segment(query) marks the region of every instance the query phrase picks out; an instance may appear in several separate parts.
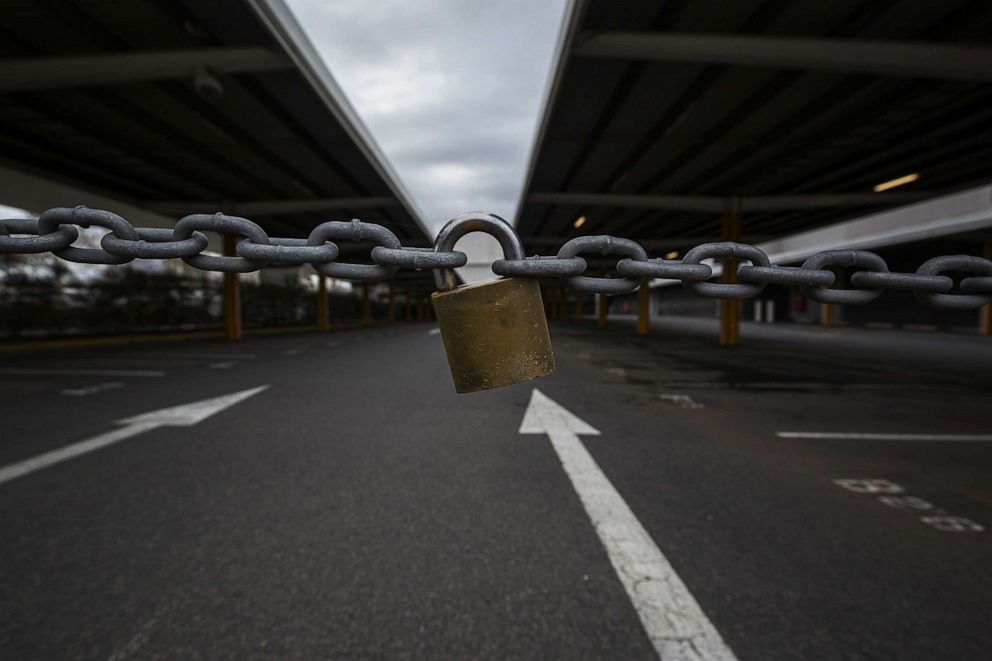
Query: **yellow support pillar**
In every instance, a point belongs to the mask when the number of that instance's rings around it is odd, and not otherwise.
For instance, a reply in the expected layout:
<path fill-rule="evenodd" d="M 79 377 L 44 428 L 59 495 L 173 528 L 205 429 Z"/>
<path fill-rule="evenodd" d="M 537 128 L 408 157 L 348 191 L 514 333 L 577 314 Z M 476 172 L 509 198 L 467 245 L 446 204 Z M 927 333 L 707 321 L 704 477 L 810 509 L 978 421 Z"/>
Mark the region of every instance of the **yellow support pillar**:
<path fill-rule="evenodd" d="M 243 335 L 240 292 L 239 273 L 224 273 L 223 280 L 223 301 L 225 332 L 227 340 L 238 341 L 242 339 Z M 223 237 L 223 251 L 226 256 L 236 256 L 236 245 L 238 236 L 226 234 Z"/>
<path fill-rule="evenodd" d="M 833 308 L 832 304 L 826 303 L 822 303 L 820 307 L 820 326 L 831 326 L 833 317 Z"/>
<path fill-rule="evenodd" d="M 992 336 L 992 304 L 987 304 L 980 309 L 980 322 L 979 335 Z M 984 243 L 983 255 L 985 259 L 992 259 L 992 241 L 988 241 Z"/>
<path fill-rule="evenodd" d="M 393 279 L 388 280 L 388 322 L 393 325 L 397 320 L 396 310 L 395 291 L 395 284 Z"/>
<path fill-rule="evenodd" d="M 650 327 L 650 291 L 648 279 L 642 279 L 638 291 L 638 310 L 637 333 L 641 335 L 648 335 Z"/>
<path fill-rule="evenodd" d="M 721 299 L 720 303 L 721 309 L 720 344 L 724 346 L 735 346 L 739 344 L 740 336 L 740 301 L 736 299 Z M 741 238 L 741 222 L 739 210 L 735 210 L 722 216 L 722 241 L 740 242 Z M 737 283 L 737 260 L 730 259 L 723 262 L 723 272 L 720 281 L 727 284 Z"/>
<path fill-rule="evenodd" d="M 327 331 L 329 328 L 328 303 L 326 281 L 326 276 L 318 275 L 317 312 L 317 326 L 319 331 Z"/>
<path fill-rule="evenodd" d="M 597 305 L 598 309 L 597 324 L 597 328 L 603 329 L 607 326 L 609 302 L 608 297 L 604 294 L 597 294 Z M 601 277 L 608 277 L 607 269 L 603 269 L 601 272 Z"/>
<path fill-rule="evenodd" d="M 367 282 L 362 282 L 361 315 L 361 326 L 372 326 L 372 318 L 370 301 L 369 296 L 369 286 Z"/>

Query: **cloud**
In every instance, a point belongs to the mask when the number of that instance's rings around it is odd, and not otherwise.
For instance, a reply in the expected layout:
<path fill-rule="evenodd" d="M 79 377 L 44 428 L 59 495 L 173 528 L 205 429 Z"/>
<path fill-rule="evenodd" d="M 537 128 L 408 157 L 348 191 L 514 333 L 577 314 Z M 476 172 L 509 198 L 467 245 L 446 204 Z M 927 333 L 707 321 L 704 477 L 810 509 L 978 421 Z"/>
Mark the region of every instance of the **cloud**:
<path fill-rule="evenodd" d="M 334 0 L 288 0 L 294 13 L 399 175 L 426 215 L 425 222 L 436 230 L 450 217 L 471 210 L 486 210 L 512 219 L 527 163 L 565 0 L 416 0 Z"/>

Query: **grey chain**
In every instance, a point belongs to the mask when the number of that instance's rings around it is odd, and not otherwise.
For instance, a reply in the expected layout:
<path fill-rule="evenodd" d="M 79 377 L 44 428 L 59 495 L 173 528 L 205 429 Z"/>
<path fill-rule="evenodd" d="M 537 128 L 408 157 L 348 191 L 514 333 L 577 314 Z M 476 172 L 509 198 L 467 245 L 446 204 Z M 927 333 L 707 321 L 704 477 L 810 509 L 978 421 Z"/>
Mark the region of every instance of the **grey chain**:
<path fill-rule="evenodd" d="M 495 274 L 509 277 L 562 278 L 575 290 L 611 295 L 635 291 L 646 279 L 661 278 L 680 281 L 687 291 L 706 298 L 737 299 L 755 297 L 769 284 L 798 286 L 807 297 L 822 303 L 856 305 L 873 301 L 887 289 L 911 291 L 919 302 L 938 308 L 956 310 L 974 309 L 992 302 L 992 260 L 966 255 L 939 256 L 927 261 L 913 273 L 890 272 L 882 257 L 864 250 L 829 250 L 812 255 L 799 267 L 773 266 L 765 253 L 754 245 L 730 242 L 705 243 L 688 251 L 681 260 L 649 259 L 643 247 L 629 239 L 606 236 L 582 236 L 567 241 L 555 255 L 496 260 L 491 266 Z M 374 223 L 329 221 L 316 226 L 307 238 L 272 238 L 252 220 L 218 213 L 188 215 L 179 220 L 174 229 L 133 227 L 125 218 L 108 211 L 79 207 L 49 209 L 36 220 L 0 220 L 0 254 L 30 254 L 50 252 L 67 261 L 90 264 L 124 264 L 136 259 L 181 259 L 197 269 L 224 272 L 252 272 L 269 265 L 311 265 L 321 275 L 353 281 L 378 281 L 392 277 L 400 269 L 450 269 L 466 265 L 467 257 L 463 252 L 405 247 L 390 229 Z M 338 262 L 339 248 L 335 241 L 373 242 L 369 264 Z M 584 276 L 589 264 L 580 254 L 617 255 L 616 278 Z M 206 231 L 239 236 L 235 256 L 203 255 L 208 243 Z M 708 282 L 715 273 L 705 259 L 747 263 L 737 267 L 738 284 Z M 109 230 L 97 250 L 73 247 L 79 235 L 77 227 L 99 226 Z M 834 288 L 839 272 L 845 274 L 848 286 Z M 958 274 L 957 281 L 946 273 Z"/>

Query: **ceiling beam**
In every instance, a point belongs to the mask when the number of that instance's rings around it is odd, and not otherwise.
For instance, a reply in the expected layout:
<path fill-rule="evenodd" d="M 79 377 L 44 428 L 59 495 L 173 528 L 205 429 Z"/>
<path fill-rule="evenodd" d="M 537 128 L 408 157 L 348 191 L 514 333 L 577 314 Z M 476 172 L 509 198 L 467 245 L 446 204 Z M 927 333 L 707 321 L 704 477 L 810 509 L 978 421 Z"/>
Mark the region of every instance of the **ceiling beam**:
<path fill-rule="evenodd" d="M 700 235 L 702 236 L 677 237 L 654 239 L 641 239 L 634 236 L 634 240 L 649 252 L 661 250 L 667 250 L 691 248 L 703 243 L 721 241 L 719 233 L 711 236 Z M 522 236 L 521 240 L 527 248 L 560 248 L 566 241 L 580 235 L 572 236 L 553 237 L 543 236 Z M 771 235 L 757 235 L 747 234 L 748 242 L 755 243 L 761 241 L 768 241 L 778 237 Z"/>
<path fill-rule="evenodd" d="M 614 208 L 637 208 L 642 209 L 688 211 L 707 213 L 721 213 L 731 210 L 736 202 L 741 212 L 763 212 L 793 209 L 880 206 L 904 204 L 931 197 L 934 193 L 920 192 L 902 192 L 885 194 L 865 193 L 808 194 L 734 197 L 623 194 L 597 193 L 530 193 L 525 200 L 530 204 L 560 204 Z"/>
<path fill-rule="evenodd" d="M 584 32 L 575 42 L 571 53 L 580 57 L 650 60 L 690 63 L 765 67 L 779 69 L 801 69 L 835 71 L 886 76 L 981 81 L 992 81 L 992 48 L 930 42 L 852 39 L 654 32 L 633 32 Z"/>
<path fill-rule="evenodd" d="M 107 85 L 180 78 L 193 78 L 198 69 L 205 68 L 214 73 L 230 74 L 291 69 L 295 66 L 287 57 L 271 49 L 255 47 L 241 48 L 213 48 L 149 51 L 123 51 L 107 54 L 57 57 L 13 58 L 0 60 L 0 92 L 11 92 L 59 89 L 98 85 Z"/>
<path fill-rule="evenodd" d="M 145 201 L 142 206 L 164 213 L 179 215 L 193 213 L 211 213 L 219 210 L 225 213 L 237 215 L 277 215 L 332 211 L 344 209 L 359 209 L 382 208 L 399 206 L 399 201 L 392 197 L 358 197 L 354 198 L 314 198 L 290 200 L 271 200 L 234 202 L 218 200 L 192 201 Z"/>

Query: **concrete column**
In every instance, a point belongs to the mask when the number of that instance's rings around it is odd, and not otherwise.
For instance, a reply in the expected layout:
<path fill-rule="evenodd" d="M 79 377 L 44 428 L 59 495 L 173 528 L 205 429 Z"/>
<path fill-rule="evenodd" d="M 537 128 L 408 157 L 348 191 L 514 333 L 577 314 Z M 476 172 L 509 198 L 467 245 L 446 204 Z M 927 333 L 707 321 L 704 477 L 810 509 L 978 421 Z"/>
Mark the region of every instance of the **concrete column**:
<path fill-rule="evenodd" d="M 740 334 L 740 301 L 735 299 L 721 299 L 720 304 L 721 314 L 720 337 L 720 344 L 724 346 L 735 346 L 739 344 Z M 739 210 L 735 209 L 722 217 L 722 241 L 740 242 L 741 238 L 741 220 Z M 737 260 L 724 260 L 721 282 L 729 284 L 737 283 Z"/>
<path fill-rule="evenodd" d="M 979 335 L 992 336 L 992 304 L 987 304 L 980 309 L 980 320 Z M 983 248 L 983 257 L 987 259 L 992 259 L 992 241 L 986 241 Z"/>
<path fill-rule="evenodd" d="M 233 341 L 240 341 L 243 336 L 240 292 L 239 273 L 224 273 L 223 280 L 223 301 L 225 333 L 227 339 Z M 223 238 L 223 251 L 225 256 L 236 256 L 236 244 L 239 238 L 235 235 L 225 234 Z"/>
<path fill-rule="evenodd" d="M 361 315 L 361 326 L 371 326 L 373 322 L 372 319 L 371 308 L 369 296 L 369 287 L 368 282 L 362 282 Z"/>
<path fill-rule="evenodd" d="M 641 335 L 648 335 L 650 327 L 650 291 L 648 279 L 642 279 L 638 291 L 638 310 L 637 333 Z"/>
<path fill-rule="evenodd" d="M 393 325 L 397 320 L 396 310 L 395 291 L 395 283 L 393 279 L 388 280 L 388 322 Z"/>
<path fill-rule="evenodd" d="M 317 326 L 319 331 L 325 331 L 329 329 L 328 306 L 326 280 L 326 276 L 318 275 L 318 286 L 316 311 L 317 317 Z"/>

